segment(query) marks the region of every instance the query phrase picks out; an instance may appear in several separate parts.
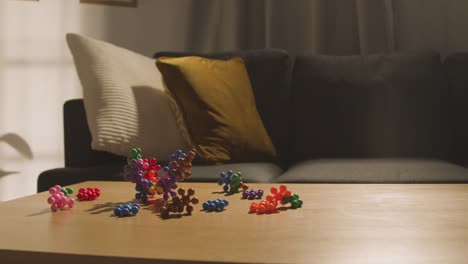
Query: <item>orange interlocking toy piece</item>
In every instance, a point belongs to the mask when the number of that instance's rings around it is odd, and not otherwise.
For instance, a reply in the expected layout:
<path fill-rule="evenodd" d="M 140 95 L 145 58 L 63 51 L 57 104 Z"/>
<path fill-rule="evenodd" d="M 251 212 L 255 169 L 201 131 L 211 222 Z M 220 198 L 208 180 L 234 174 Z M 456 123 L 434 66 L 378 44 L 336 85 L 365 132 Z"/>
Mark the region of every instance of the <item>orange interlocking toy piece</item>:
<path fill-rule="evenodd" d="M 291 191 L 287 190 L 287 186 L 285 185 L 280 185 L 279 190 L 275 187 L 270 187 L 272 188 L 270 190 L 271 194 L 266 196 L 266 200 L 270 202 L 275 204 L 275 206 L 277 206 L 279 201 L 282 205 L 284 205 L 283 198 L 286 197 L 290 197 L 291 195 Z"/>
<path fill-rule="evenodd" d="M 192 167 L 192 162 L 194 158 L 196 155 L 196 151 L 193 147 L 187 154 L 185 157 L 185 154 L 181 155 L 181 151 L 179 154 L 179 151 L 175 154 L 169 164 L 170 171 L 168 172 L 172 175 L 178 175 L 177 181 L 182 181 L 187 178 L 190 178 L 192 175 L 191 169 Z"/>

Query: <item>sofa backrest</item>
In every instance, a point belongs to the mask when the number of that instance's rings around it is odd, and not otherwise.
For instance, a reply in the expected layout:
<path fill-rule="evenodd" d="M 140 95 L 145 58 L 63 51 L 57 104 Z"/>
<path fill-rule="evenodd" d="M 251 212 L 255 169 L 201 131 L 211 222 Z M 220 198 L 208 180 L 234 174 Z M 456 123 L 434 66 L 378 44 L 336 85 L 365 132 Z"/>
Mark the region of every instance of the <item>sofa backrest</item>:
<path fill-rule="evenodd" d="M 428 52 L 419 53 L 401 53 L 386 55 L 356 56 L 300 56 L 295 59 L 292 86 L 293 114 L 294 121 L 292 151 L 295 161 L 313 158 L 365 158 L 410 157 L 448 159 L 449 146 L 448 91 L 440 56 L 436 53 Z"/>
<path fill-rule="evenodd" d="M 444 67 L 448 78 L 450 95 L 450 112 L 451 134 L 451 159 L 456 163 L 464 165 L 468 165 L 468 52 L 463 53 L 457 53 L 449 55 L 444 62 Z"/>
<path fill-rule="evenodd" d="M 206 54 L 162 52 L 154 56 L 175 56 L 195 55 L 223 59 L 240 56 L 245 60 L 252 83 L 258 109 L 267 129 L 284 162 L 292 163 L 310 158 L 373 158 L 396 157 L 436 158 L 466 165 L 468 161 L 468 90 L 468 53 L 459 53 L 448 56 L 442 65 L 439 54 L 428 52 L 393 54 L 389 55 L 353 56 L 296 56 L 293 69 L 292 58 L 282 50 L 262 50 Z M 65 161 L 67 167 L 85 167 L 105 163 L 124 162 L 125 158 L 102 152 L 95 151 L 90 148 L 91 136 L 88 130 L 82 99 L 67 101 L 64 106 L 65 141 Z"/>

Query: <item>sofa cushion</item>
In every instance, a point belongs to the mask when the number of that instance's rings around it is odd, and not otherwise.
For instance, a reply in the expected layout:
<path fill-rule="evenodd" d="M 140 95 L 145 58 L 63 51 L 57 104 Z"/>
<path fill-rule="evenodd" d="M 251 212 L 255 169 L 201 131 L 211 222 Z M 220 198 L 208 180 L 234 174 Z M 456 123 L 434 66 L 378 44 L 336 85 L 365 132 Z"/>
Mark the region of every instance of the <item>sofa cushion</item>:
<path fill-rule="evenodd" d="M 176 58 L 164 57 L 158 58 L 156 63 L 162 74 L 167 87 L 177 101 L 182 112 L 194 146 L 197 150 L 198 156 L 208 164 L 218 164 L 230 162 L 248 162 L 271 161 L 276 160 L 276 151 L 258 113 L 248 74 L 243 59 L 238 57 L 227 60 L 210 59 L 196 56 L 189 56 Z"/>
<path fill-rule="evenodd" d="M 182 124 L 176 124 L 183 119 L 177 115 L 177 105 L 164 89 L 160 72 L 156 68 L 154 59 L 108 43 L 76 34 L 67 34 L 67 42 L 72 53 L 76 67 L 83 89 L 83 96 L 87 119 L 92 138 L 91 146 L 95 150 L 106 151 L 118 155 L 127 156 L 133 148 L 140 147 L 145 154 L 157 157 L 161 160 L 167 161 L 168 157 L 177 149 L 186 149 L 191 145 Z"/>
<path fill-rule="evenodd" d="M 439 160 L 425 159 L 320 159 L 314 160 L 303 161 L 293 166 L 281 176 L 276 179 L 278 182 L 329 183 L 468 183 L 468 169 L 454 164 Z"/>
<path fill-rule="evenodd" d="M 312 158 L 367 158 L 410 157 L 446 159 L 448 155 L 448 92 L 440 58 L 437 53 L 404 53 L 385 55 L 357 56 L 299 56 L 296 60 L 293 76 L 293 134 L 293 154 L 296 160 L 304 160 Z"/>
<path fill-rule="evenodd" d="M 233 170 L 234 172 L 241 171 L 244 182 L 271 182 L 284 171 L 277 165 L 272 163 L 263 163 L 259 162 L 257 163 L 235 163 L 231 164 L 211 165 L 202 166 L 202 165 L 193 166 L 192 171 L 193 177 L 187 181 L 204 182 L 213 182 L 215 185 L 221 172 L 226 172 L 229 170 Z"/>
<path fill-rule="evenodd" d="M 450 103 L 450 116 L 451 138 L 451 160 L 459 164 L 468 165 L 468 124 L 467 120 L 468 114 L 468 53 L 457 53 L 447 56 L 444 62 L 444 66 L 446 71 L 449 84 L 450 95 L 449 99 Z"/>
<path fill-rule="evenodd" d="M 166 57 L 199 56 L 208 58 L 219 59 L 229 59 L 235 57 L 241 57 L 245 62 L 251 83 L 258 112 L 271 139 L 277 150 L 280 161 L 284 164 L 289 155 L 290 144 L 289 140 L 290 120 L 290 80 L 292 69 L 292 60 L 286 51 L 271 49 L 265 49 L 263 50 L 256 50 L 232 52 L 208 53 L 210 54 L 181 52 L 159 52 L 154 55 L 155 58 Z"/>

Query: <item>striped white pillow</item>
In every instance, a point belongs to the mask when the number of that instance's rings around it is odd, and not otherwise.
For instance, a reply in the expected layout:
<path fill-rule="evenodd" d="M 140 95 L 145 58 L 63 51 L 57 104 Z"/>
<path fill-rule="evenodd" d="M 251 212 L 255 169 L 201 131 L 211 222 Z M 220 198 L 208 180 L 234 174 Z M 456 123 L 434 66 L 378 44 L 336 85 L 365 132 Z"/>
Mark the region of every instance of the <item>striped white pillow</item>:
<path fill-rule="evenodd" d="M 178 149 L 187 149 L 190 144 L 190 140 L 186 131 L 182 116 L 175 102 L 163 86 L 161 74 L 155 65 L 155 60 L 120 47 L 101 41 L 70 33 L 66 35 L 67 42 L 73 56 L 76 67 L 83 89 L 83 97 L 87 119 L 92 137 L 91 149 L 105 151 L 120 155 L 127 156 L 133 147 L 141 147 L 145 155 L 150 155 L 167 162 L 167 157 Z"/>

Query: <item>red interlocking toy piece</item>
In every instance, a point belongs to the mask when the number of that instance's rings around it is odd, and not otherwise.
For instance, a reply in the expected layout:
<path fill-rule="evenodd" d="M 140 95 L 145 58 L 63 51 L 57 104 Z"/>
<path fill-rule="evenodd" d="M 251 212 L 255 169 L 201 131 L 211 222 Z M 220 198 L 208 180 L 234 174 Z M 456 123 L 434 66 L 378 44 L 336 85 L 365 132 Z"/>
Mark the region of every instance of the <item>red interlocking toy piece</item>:
<path fill-rule="evenodd" d="M 161 165 L 157 164 L 157 160 L 156 158 L 152 158 L 149 160 L 145 158 L 145 159 L 138 160 L 141 161 L 142 167 L 141 169 L 144 173 L 144 177 L 148 180 L 155 183 L 158 179 L 158 171 L 162 169 Z"/>
<path fill-rule="evenodd" d="M 78 194 L 77 193 L 77 198 L 82 201 L 86 200 L 89 201 L 97 199 L 100 195 L 100 189 L 98 188 L 93 188 L 89 187 L 87 188 L 80 188 Z"/>

